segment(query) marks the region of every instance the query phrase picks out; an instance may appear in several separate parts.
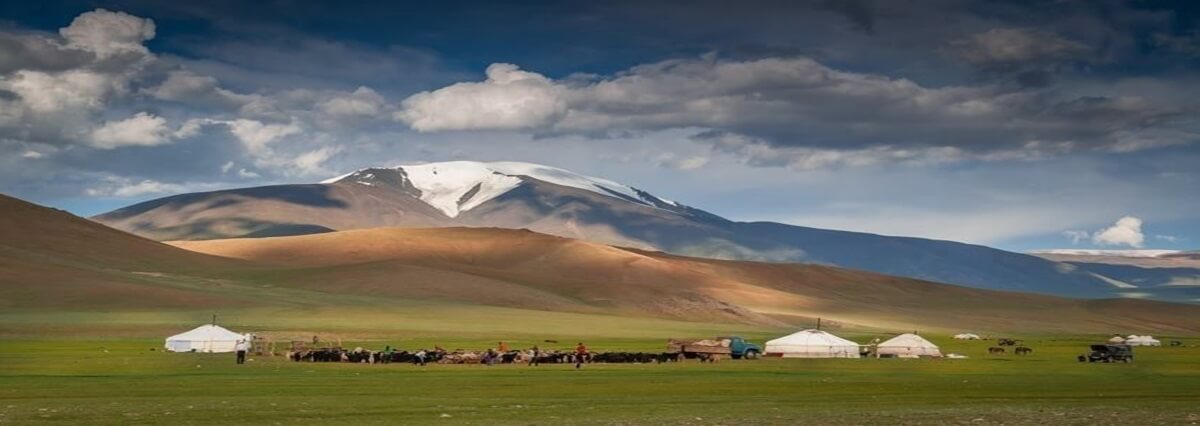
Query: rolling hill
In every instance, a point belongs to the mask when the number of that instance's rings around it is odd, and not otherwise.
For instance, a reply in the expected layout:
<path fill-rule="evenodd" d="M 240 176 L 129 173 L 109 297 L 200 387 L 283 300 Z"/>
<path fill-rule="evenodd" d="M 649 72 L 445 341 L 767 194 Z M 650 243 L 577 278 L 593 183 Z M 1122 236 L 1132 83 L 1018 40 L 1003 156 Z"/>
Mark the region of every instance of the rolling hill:
<path fill-rule="evenodd" d="M 389 168 L 367 168 L 316 184 L 281 185 L 178 195 L 144 202 L 96 216 L 95 221 L 157 240 L 199 240 L 219 238 L 293 235 L 383 227 L 440 227 L 457 226 L 520 229 L 601 243 L 705 258 L 833 265 L 905 277 L 990 289 L 1097 298 L 1147 292 L 1072 265 L 1023 254 L 955 242 L 818 229 L 767 222 L 736 222 L 629 186 L 556 168 L 524 163 L 482 163 L 461 161 Z"/>
<path fill-rule="evenodd" d="M 1193 252 L 1139 250 L 1130 252 L 1105 250 L 1096 251 L 1082 250 L 1048 250 L 1035 252 L 1035 255 L 1058 262 L 1069 264 L 1081 270 L 1086 271 L 1133 286 L 1147 295 L 1154 295 L 1164 299 L 1196 303 L 1200 303 L 1200 256 Z"/>
<path fill-rule="evenodd" d="M 93 309 L 116 307 L 153 307 L 180 308 L 221 303 L 235 305 L 248 303 L 243 297 L 210 291 L 204 287 L 204 271 L 216 269 L 236 269 L 248 267 L 245 262 L 194 253 L 113 229 L 65 212 L 36 205 L 0 194 L 0 308 L 14 309 L 88 306 Z"/>
<path fill-rule="evenodd" d="M 1079 300 L 1040 295 L 974 289 L 827 266 L 704 259 L 607 245 L 520 230 L 492 228 L 381 228 L 292 236 L 160 243 L 116 230 L 59 211 L 0 196 L 0 308 L 5 312 L 69 313 L 205 312 L 287 308 L 291 312 L 324 312 L 324 317 L 418 306 L 427 311 L 443 305 L 448 315 L 515 309 L 527 316 L 589 313 L 594 318 L 654 318 L 775 328 L 810 324 L 815 317 L 849 326 L 883 329 L 962 329 L 1034 332 L 1147 332 L 1200 333 L 1199 307 L 1135 300 Z M 502 328 L 504 316 L 492 318 Z"/>
<path fill-rule="evenodd" d="M 558 311 L 593 312 L 778 326 L 808 324 L 817 316 L 854 326 L 889 329 L 914 328 L 1043 331 L 1103 332 L 1138 329 L 1191 333 L 1200 332 L 1200 324 L 1191 319 L 1200 312 L 1199 306 L 1132 300 L 1085 300 L 967 288 L 826 266 L 704 259 L 604 245 L 525 231 L 489 228 L 379 228 L 299 236 L 172 242 L 189 250 L 278 266 L 275 285 L 306 290 L 395 298 L 433 300 Z"/>

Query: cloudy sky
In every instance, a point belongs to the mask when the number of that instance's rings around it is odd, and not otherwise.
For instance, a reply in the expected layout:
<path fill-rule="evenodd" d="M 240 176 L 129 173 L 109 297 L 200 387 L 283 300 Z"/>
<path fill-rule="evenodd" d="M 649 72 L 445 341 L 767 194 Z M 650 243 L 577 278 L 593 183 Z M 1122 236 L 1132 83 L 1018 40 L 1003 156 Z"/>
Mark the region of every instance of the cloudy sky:
<path fill-rule="evenodd" d="M 1155 1 L 920 1 L 645 2 L 401 3 L 261 1 L 200 2 L 100 1 L 0 3 L 0 192 L 89 216 L 137 201 L 183 192 L 290 182 L 312 182 L 360 167 L 458 159 L 530 161 L 617 180 L 730 218 L 957 240 L 1016 250 L 1040 248 L 1200 249 L 1200 3 Z"/>

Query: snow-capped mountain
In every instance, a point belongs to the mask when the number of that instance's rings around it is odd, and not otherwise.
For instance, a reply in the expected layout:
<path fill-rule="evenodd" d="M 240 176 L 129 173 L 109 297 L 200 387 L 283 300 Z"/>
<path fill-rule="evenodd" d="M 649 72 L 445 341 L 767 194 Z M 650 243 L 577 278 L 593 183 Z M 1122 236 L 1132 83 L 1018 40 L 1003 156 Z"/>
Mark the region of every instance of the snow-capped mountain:
<path fill-rule="evenodd" d="M 679 206 L 675 203 L 632 187 L 605 179 L 581 175 L 562 169 L 536 164 L 517 162 L 492 162 L 452 161 L 386 168 L 366 168 L 323 181 L 322 185 L 348 182 L 368 186 L 391 185 L 414 189 L 418 198 L 452 218 L 514 189 L 524 182 L 522 176 L 561 186 L 575 188 L 657 208 Z"/>
<path fill-rule="evenodd" d="M 185 240 L 292 235 L 380 227 L 490 227 L 520 229 L 602 243 L 700 257 L 778 262 L 802 262 L 834 265 L 887 274 L 984 288 L 1091 297 L 1143 296 L 1151 290 L 1069 264 L 1030 255 L 953 242 L 818 229 L 767 222 L 737 222 L 648 193 L 629 185 L 548 166 L 526 163 L 458 161 L 357 170 L 319 183 L 269 186 L 177 195 L 140 203 L 94 217 L 98 222 L 158 240 Z M 1182 297 L 1200 298 L 1190 287 Z"/>

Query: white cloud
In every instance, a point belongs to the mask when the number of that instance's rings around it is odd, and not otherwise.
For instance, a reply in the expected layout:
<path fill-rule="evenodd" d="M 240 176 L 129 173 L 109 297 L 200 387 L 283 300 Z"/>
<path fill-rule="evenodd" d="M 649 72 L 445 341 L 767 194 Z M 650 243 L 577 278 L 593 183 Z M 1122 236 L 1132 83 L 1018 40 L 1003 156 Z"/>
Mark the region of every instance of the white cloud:
<path fill-rule="evenodd" d="M 87 189 L 85 192 L 88 196 L 99 197 L 131 198 L 146 195 L 172 193 L 184 192 L 187 188 L 182 185 L 161 182 L 153 180 L 147 179 L 139 181 L 131 181 L 127 179 L 119 178 L 113 178 L 108 180 L 103 185 Z"/>
<path fill-rule="evenodd" d="M 29 150 L 30 151 L 25 151 L 21 156 L 22 158 L 31 159 L 36 159 L 43 158 L 44 154 L 40 152 Z"/>
<path fill-rule="evenodd" d="M 797 57 L 729 61 L 707 56 L 697 59 L 675 60 L 641 65 L 610 76 L 577 76 L 556 80 L 506 64 L 492 64 L 484 81 L 459 83 L 406 98 L 394 116 L 420 132 L 455 130 L 526 130 L 541 134 L 617 135 L 623 132 L 689 128 L 752 137 L 756 144 L 727 150 L 747 156 L 749 164 L 789 164 L 799 169 L 894 162 L 921 164 L 977 159 L 1040 159 L 1083 149 L 1140 150 L 1180 143 L 1193 133 L 1168 130 L 1164 120 L 1179 114 L 1179 110 L 1149 102 L 1135 95 L 1025 91 L 1016 91 L 997 85 L 929 87 L 903 78 L 837 70 L 809 58 Z"/>
<path fill-rule="evenodd" d="M 1100 245 L 1125 245 L 1136 248 L 1143 248 L 1145 237 L 1142 230 L 1143 221 L 1136 217 L 1130 216 L 1126 216 L 1119 219 L 1113 226 L 1100 230 L 1093 234 L 1092 239 L 1095 244 Z"/>
<path fill-rule="evenodd" d="M 551 126 L 567 112 L 566 88 L 539 74 L 521 70 L 514 64 L 495 63 L 486 69 L 487 79 L 482 82 L 462 82 L 430 92 L 422 92 L 411 96 L 403 101 L 403 108 L 395 114 L 396 118 L 405 122 L 414 129 L 422 132 L 447 130 L 494 129 L 512 130 Z"/>
<path fill-rule="evenodd" d="M 128 146 L 152 146 L 165 144 L 170 141 L 171 133 L 167 126 L 164 118 L 152 115 L 144 112 L 140 112 L 127 119 L 119 121 L 111 121 L 92 131 L 90 137 L 91 144 L 95 147 L 102 149 L 113 149 Z"/>
<path fill-rule="evenodd" d="M 131 84 L 156 58 L 141 44 L 154 36 L 154 25 L 152 21 L 123 13 L 98 9 L 80 15 L 68 26 L 60 30 L 60 37 L 35 33 L 0 33 L 0 37 L 9 40 L 4 49 L 12 50 L 11 55 L 0 55 L 0 62 L 6 71 L 0 71 L 0 94 L 14 95 L 0 105 L 6 111 L 0 112 L 0 135 L 54 144 L 89 143 L 90 132 L 104 107 L 127 94 Z"/>
<path fill-rule="evenodd" d="M 291 160 L 291 165 L 300 173 L 304 175 L 313 175 L 328 174 L 328 170 L 323 167 L 324 163 L 332 157 L 341 151 L 341 147 L 333 147 L 327 146 L 303 153 Z"/>
<path fill-rule="evenodd" d="M 110 76 L 86 70 L 73 70 L 57 73 L 52 73 L 37 71 L 22 70 L 16 72 L 11 78 L 5 81 L 8 89 L 19 95 L 25 106 L 35 113 L 56 113 L 72 108 L 85 109 L 94 109 L 101 106 L 104 96 L 113 91 L 115 82 Z"/>
<path fill-rule="evenodd" d="M 258 178 L 261 176 L 257 173 L 244 168 L 240 168 L 237 173 L 239 177 L 249 179 Z"/>
<path fill-rule="evenodd" d="M 157 86 L 143 90 L 144 93 L 158 99 L 198 105 L 222 108 L 238 108 L 260 99 L 257 95 L 240 94 L 220 87 L 219 82 L 213 77 L 198 74 L 188 70 L 176 70 L 168 73 L 167 78 Z"/>
<path fill-rule="evenodd" d="M 334 116 L 376 116 L 382 111 L 385 101 L 383 97 L 375 91 L 365 86 L 357 88 L 353 93 L 336 96 L 321 103 L 319 107 L 324 113 Z"/>
<path fill-rule="evenodd" d="M 69 26 L 59 30 L 70 46 L 93 52 L 102 57 L 131 52 L 136 53 L 146 53 L 147 49 L 141 43 L 154 38 L 156 29 L 153 20 L 138 17 L 122 12 L 112 12 L 102 8 L 82 14 L 75 18 Z"/>
<path fill-rule="evenodd" d="M 269 153 L 269 145 L 287 136 L 299 133 L 303 130 L 297 123 L 279 124 L 268 124 L 260 121 L 247 119 L 235 119 L 237 120 L 218 122 L 228 125 L 230 130 L 252 155 L 260 156 Z"/>

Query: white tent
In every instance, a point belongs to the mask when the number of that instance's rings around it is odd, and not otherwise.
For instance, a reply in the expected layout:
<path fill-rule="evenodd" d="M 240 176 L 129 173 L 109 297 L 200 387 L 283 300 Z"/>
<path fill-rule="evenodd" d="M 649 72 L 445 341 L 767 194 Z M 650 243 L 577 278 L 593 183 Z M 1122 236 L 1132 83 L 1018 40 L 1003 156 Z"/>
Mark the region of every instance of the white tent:
<path fill-rule="evenodd" d="M 238 340 L 249 340 L 249 336 L 237 333 L 216 325 L 208 324 L 183 333 L 168 337 L 165 342 L 165 349 L 174 352 L 233 352 Z"/>
<path fill-rule="evenodd" d="M 860 358 L 859 345 L 855 342 L 844 339 L 824 331 L 812 329 L 807 329 L 766 342 L 765 352 L 767 356 L 778 356 L 788 358 Z"/>
<path fill-rule="evenodd" d="M 915 334 L 906 333 L 883 342 L 877 345 L 877 354 L 881 356 L 910 357 L 915 356 L 938 357 L 943 357 L 938 347 L 929 341 Z"/>
<path fill-rule="evenodd" d="M 981 338 L 979 335 L 971 333 L 962 333 L 954 336 L 953 338 L 957 340 L 980 340 Z"/>
<path fill-rule="evenodd" d="M 1112 338 L 1108 339 L 1108 343 L 1113 344 L 1121 344 L 1125 343 L 1127 339 L 1120 336 L 1113 336 Z"/>
<path fill-rule="evenodd" d="M 1128 345 L 1135 346 L 1161 346 L 1161 342 L 1151 336 L 1136 336 L 1135 338 L 1127 339 L 1124 343 Z"/>

